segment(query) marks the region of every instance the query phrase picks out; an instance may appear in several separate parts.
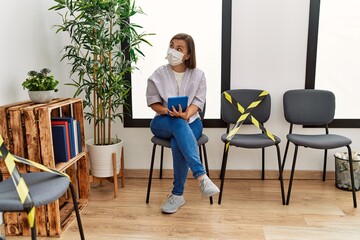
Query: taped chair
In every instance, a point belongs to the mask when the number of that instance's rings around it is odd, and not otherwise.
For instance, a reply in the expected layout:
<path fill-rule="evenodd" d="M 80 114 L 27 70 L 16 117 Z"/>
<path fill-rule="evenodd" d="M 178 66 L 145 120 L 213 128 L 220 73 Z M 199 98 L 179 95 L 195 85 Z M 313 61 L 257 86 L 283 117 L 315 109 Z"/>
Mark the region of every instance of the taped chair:
<path fill-rule="evenodd" d="M 160 174 L 159 178 L 162 179 L 163 157 L 164 152 L 164 148 L 171 148 L 171 144 L 170 139 L 164 139 L 154 136 L 151 139 L 153 146 L 151 161 L 150 168 L 147 193 L 146 199 L 146 203 L 149 203 L 151 187 L 154 162 L 156 151 L 157 146 L 161 146 L 160 165 Z M 206 148 L 205 144 L 207 143 L 209 139 L 208 138 L 205 134 L 201 134 L 203 135 L 197 140 L 197 142 L 199 149 L 199 153 L 200 159 L 202 163 L 205 163 L 205 169 L 207 173 L 208 176 L 211 177 L 210 176 L 207 157 Z M 202 112 L 200 112 L 200 117 L 202 121 L 204 119 L 206 104 L 205 102 L 204 108 Z M 214 198 L 210 197 L 210 204 L 213 204 L 213 199 Z M 203 155 L 201 154 L 204 154 L 204 162 L 203 159 Z"/>
<path fill-rule="evenodd" d="M 253 89 L 235 89 L 226 91 L 222 94 L 221 103 L 221 113 L 222 119 L 227 125 L 227 132 L 221 136 L 221 140 L 225 143 L 220 177 L 221 181 L 219 198 L 218 199 L 218 204 L 221 204 L 222 197 L 225 178 L 226 167 L 230 146 L 252 149 L 262 149 L 262 180 L 265 180 L 265 148 L 272 146 L 276 147 L 278 161 L 280 186 L 281 190 L 282 204 L 285 205 L 285 199 L 283 181 L 281 167 L 281 161 L 279 144 L 281 140 L 264 128 L 263 124 L 270 118 L 271 100 L 270 96 L 266 91 Z M 253 124 L 260 130 L 252 134 L 239 134 L 238 131 L 242 124 Z M 230 125 L 234 125 L 234 126 L 230 132 Z"/>
<path fill-rule="evenodd" d="M 329 134 L 328 124 L 333 121 L 335 112 L 335 96 L 332 92 L 325 90 L 301 89 L 299 90 L 288 90 L 283 96 L 283 101 L 284 113 L 286 121 L 290 123 L 290 128 L 287 140 L 282 167 L 284 167 L 287 153 L 290 142 L 294 144 L 295 148 L 289 184 L 286 204 L 289 204 L 298 150 L 299 146 L 316 149 L 320 149 L 324 150 L 323 181 L 325 181 L 326 177 L 327 150 L 343 147 L 347 147 L 349 155 L 349 159 L 351 182 L 354 208 L 357 207 L 353 170 L 353 163 L 350 145 L 353 141 L 341 135 Z M 325 134 L 293 134 L 293 125 L 311 125 L 325 128 Z"/>
<path fill-rule="evenodd" d="M 31 230 L 31 239 L 36 240 L 36 221 L 35 208 L 37 207 L 46 205 L 53 202 L 62 196 L 67 190 L 70 187 L 72 197 L 81 239 L 85 239 L 81 222 L 75 191 L 73 186 L 68 176 L 64 173 L 46 167 L 42 165 L 23 158 L 12 155 L 6 147 L 2 137 L 0 136 L 0 161 L 4 160 L 7 168 L 11 176 L 7 179 L 0 182 L 0 212 L 27 212 L 29 223 Z M 36 172 L 20 174 L 16 166 L 16 162 L 28 165 L 42 170 L 42 172 Z"/>

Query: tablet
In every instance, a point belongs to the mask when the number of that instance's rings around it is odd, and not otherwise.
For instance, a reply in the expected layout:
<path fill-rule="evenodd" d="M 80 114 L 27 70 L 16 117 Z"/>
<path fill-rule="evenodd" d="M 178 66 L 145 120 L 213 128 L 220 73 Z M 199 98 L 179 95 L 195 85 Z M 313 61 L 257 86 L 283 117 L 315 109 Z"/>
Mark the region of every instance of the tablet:
<path fill-rule="evenodd" d="M 179 110 L 179 104 L 181 105 L 183 113 L 186 109 L 188 104 L 188 96 L 178 96 L 176 97 L 169 97 L 168 100 L 168 109 L 172 111 L 172 107 L 173 105 L 178 112 Z"/>

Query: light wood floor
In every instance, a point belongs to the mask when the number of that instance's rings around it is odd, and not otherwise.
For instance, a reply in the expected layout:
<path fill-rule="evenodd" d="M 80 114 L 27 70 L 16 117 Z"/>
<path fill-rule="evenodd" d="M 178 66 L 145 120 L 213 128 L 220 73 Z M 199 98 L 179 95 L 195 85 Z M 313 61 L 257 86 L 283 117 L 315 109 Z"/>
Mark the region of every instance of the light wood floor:
<path fill-rule="evenodd" d="M 275 180 L 225 180 L 222 206 L 217 204 L 217 195 L 214 199 L 214 204 L 210 205 L 207 198 L 202 198 L 195 180 L 188 180 L 185 194 L 186 204 L 176 213 L 171 215 L 161 214 L 160 208 L 172 186 L 172 179 L 154 179 L 149 205 L 145 203 L 147 184 L 147 179 L 126 179 L 126 186 L 119 191 L 119 197 L 114 200 L 113 195 L 112 183 L 106 183 L 101 187 L 96 184 L 92 184 L 89 204 L 82 213 L 82 218 L 86 239 L 106 240 L 131 239 L 243 239 L 247 240 L 256 239 L 274 240 L 279 239 L 289 240 L 298 239 L 314 239 L 318 240 L 341 239 L 360 239 L 360 207 L 357 209 L 353 208 L 351 193 L 335 188 L 333 180 L 329 180 L 324 183 L 320 180 L 294 180 L 291 202 L 289 206 L 283 206 L 280 199 L 279 182 Z M 60 239 L 70 240 L 79 238 L 76 221 L 74 221 L 66 231 L 62 234 Z M 17 237 L 8 237 L 7 240 L 24 239 Z M 286 190 L 289 181 L 285 181 Z M 219 179 L 214 181 L 219 186 Z M 38 237 L 38 239 L 55 239 Z"/>

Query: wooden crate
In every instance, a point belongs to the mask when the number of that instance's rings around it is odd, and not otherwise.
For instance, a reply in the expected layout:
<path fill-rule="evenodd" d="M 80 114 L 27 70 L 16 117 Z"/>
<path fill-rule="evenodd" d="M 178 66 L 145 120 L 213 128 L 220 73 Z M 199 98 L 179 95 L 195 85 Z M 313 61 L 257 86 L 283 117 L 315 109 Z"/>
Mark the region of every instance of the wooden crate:
<path fill-rule="evenodd" d="M 0 132 L 12 153 L 29 159 L 60 171 L 65 171 L 70 177 L 76 190 L 79 200 L 79 206 L 80 210 L 87 206 L 89 191 L 89 170 L 86 158 L 85 149 L 83 106 L 81 99 L 55 99 L 49 103 L 43 104 L 35 104 L 31 102 L 23 102 L 0 107 Z M 55 164 L 52 140 L 51 118 L 55 116 L 71 116 L 80 122 L 81 140 L 83 151 L 67 162 Z M 75 214 L 70 193 L 69 191 L 58 200 L 53 203 L 46 206 L 37 208 L 36 213 L 37 234 L 40 236 L 59 236 L 64 229 L 68 226 L 75 217 Z M 6 225 L 6 235 L 15 235 L 30 236 L 30 231 L 28 224 L 26 213 L 4 213 L 4 221 Z M 33 167 L 23 166 L 19 166 L 20 172 L 27 172 L 39 171 Z M 5 177 L 9 175 L 4 165 L 0 165 Z"/>

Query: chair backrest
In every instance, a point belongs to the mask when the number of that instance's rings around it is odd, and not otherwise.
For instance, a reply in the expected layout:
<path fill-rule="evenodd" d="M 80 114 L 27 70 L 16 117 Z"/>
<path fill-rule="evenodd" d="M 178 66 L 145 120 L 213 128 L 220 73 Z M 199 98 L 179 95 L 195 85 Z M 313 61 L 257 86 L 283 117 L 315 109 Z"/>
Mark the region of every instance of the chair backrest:
<path fill-rule="evenodd" d="M 290 90 L 284 93 L 283 98 L 283 103 L 285 119 L 291 124 L 308 125 L 322 125 L 327 124 L 333 121 L 335 112 L 335 96 L 332 92 L 327 90 L 305 89 L 298 89 L 294 90 Z"/>
<path fill-rule="evenodd" d="M 253 89 L 234 89 L 225 91 L 234 99 L 245 109 L 256 99 L 263 90 Z M 241 114 L 235 106 L 226 99 L 225 99 L 224 94 L 221 98 L 221 112 L 222 120 L 228 124 L 232 124 L 236 123 L 239 118 Z M 271 98 L 269 93 L 262 101 L 257 107 L 252 110 L 251 115 L 255 117 L 260 123 L 265 123 L 269 119 L 271 110 Z M 248 117 L 244 123 L 245 124 L 252 124 Z"/>

